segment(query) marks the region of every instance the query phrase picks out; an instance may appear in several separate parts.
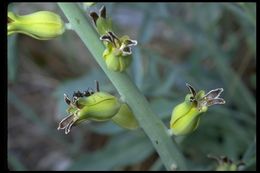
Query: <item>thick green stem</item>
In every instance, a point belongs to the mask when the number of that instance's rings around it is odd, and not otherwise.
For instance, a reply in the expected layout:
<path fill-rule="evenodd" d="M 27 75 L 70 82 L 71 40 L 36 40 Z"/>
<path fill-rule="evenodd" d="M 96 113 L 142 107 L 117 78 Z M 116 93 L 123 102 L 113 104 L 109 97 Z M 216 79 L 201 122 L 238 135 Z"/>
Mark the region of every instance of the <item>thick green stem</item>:
<path fill-rule="evenodd" d="M 151 109 L 148 102 L 135 85 L 126 73 L 115 72 L 108 69 L 107 68 L 102 56 L 104 49 L 105 49 L 97 34 L 80 9 L 76 4 L 72 3 L 59 3 L 60 7 L 71 24 L 72 27 L 84 43 L 100 66 L 111 81 L 114 85 L 120 94 L 131 108 L 139 123 L 142 128 L 152 142 L 167 170 L 172 170 L 177 168 L 179 170 L 186 170 L 185 160 L 176 143 L 169 135 L 165 126 L 159 118 Z"/>

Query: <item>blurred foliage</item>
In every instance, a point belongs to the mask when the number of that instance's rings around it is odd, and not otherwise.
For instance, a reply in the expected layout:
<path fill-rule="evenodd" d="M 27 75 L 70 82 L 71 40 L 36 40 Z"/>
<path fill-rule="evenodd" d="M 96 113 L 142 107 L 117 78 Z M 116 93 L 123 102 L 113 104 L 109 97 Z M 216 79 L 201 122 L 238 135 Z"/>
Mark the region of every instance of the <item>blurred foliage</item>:
<path fill-rule="evenodd" d="M 222 96 L 226 101 L 225 106 L 213 106 L 202 117 L 200 126 L 195 132 L 188 136 L 176 138 L 189 164 L 190 170 L 214 170 L 217 166 L 206 155 L 211 154 L 216 156 L 225 155 L 234 160 L 242 160 L 245 164 L 244 170 L 256 170 L 256 148 L 255 144 L 256 124 L 256 3 L 108 3 L 98 3 L 89 10 L 98 10 L 101 5 L 106 5 L 108 15 L 112 17 L 115 28 L 120 35 L 127 34 L 132 38 L 138 41 L 138 46 L 133 49 L 133 63 L 128 71 L 133 80 L 150 102 L 153 109 L 168 127 L 172 108 L 183 100 L 188 91 L 185 85 L 186 81 L 198 90 L 203 88 L 207 91 L 220 87 L 224 88 Z M 8 161 L 10 170 L 165 170 L 151 143 L 142 130 L 128 131 L 117 126 L 110 122 L 84 124 L 72 129 L 70 136 L 57 132 L 58 121 L 66 115 L 66 105 L 63 100 L 63 92 L 71 96 L 74 91 L 94 88 L 94 80 L 98 80 L 102 90 L 118 95 L 115 89 L 78 38 L 72 31 L 67 31 L 62 37 L 52 41 L 40 42 L 19 34 L 8 38 L 8 152 Z M 22 13 L 40 10 L 52 10 L 64 16 L 56 4 L 48 3 L 14 3 L 15 10 Z"/>

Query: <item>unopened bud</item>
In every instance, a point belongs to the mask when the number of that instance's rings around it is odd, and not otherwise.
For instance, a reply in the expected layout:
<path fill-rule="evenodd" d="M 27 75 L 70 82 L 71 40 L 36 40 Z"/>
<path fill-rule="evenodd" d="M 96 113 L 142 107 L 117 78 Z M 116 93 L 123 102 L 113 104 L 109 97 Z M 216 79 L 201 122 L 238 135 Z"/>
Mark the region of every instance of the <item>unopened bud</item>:
<path fill-rule="evenodd" d="M 10 35 L 16 33 L 20 33 L 25 34 L 39 40 L 48 40 L 59 36 L 63 34 L 65 30 L 65 26 L 63 21 L 60 16 L 55 13 L 48 11 L 40 11 L 26 15 L 21 16 L 17 15 L 12 12 L 8 12 L 8 35 Z"/>
<path fill-rule="evenodd" d="M 132 130 L 135 129 L 137 129 L 139 127 L 139 123 L 138 122 L 133 114 L 133 113 L 129 107 L 126 103 L 123 103 L 120 108 L 119 112 L 114 116 L 113 116 L 111 120 L 115 123 L 121 127 Z"/>

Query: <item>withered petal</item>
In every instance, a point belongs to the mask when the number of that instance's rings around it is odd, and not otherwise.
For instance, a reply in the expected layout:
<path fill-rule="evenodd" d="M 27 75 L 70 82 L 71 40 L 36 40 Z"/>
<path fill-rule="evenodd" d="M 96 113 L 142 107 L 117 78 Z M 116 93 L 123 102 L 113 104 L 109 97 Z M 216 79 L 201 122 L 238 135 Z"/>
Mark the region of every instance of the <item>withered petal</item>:
<path fill-rule="evenodd" d="M 99 12 L 99 13 L 101 17 L 106 18 L 106 7 L 104 6 L 102 6 Z"/>
<path fill-rule="evenodd" d="M 96 12 L 92 12 L 91 11 L 90 16 L 92 19 L 96 27 L 96 22 L 99 17 L 97 13 Z"/>
<path fill-rule="evenodd" d="M 57 130 L 63 129 L 66 128 L 67 125 L 74 120 L 74 114 L 70 114 L 72 115 L 69 115 L 61 120 L 61 121 L 58 126 Z"/>

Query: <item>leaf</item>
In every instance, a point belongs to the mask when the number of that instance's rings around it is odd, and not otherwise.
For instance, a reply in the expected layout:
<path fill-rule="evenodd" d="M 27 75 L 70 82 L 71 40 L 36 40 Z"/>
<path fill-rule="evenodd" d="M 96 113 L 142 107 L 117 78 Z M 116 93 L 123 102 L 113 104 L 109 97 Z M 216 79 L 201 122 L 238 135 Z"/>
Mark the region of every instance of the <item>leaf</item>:
<path fill-rule="evenodd" d="M 39 117 L 37 115 L 31 108 L 31 107 L 22 101 L 15 93 L 10 90 L 8 90 L 8 104 L 11 104 L 15 106 L 17 110 L 21 112 L 21 114 L 24 118 L 29 120 L 36 125 L 45 132 L 46 135 L 51 138 L 65 145 L 65 146 L 69 144 L 68 143 L 67 139 L 62 136 L 59 135 L 57 129 L 48 124 Z M 55 129 L 55 133 L 53 132 Z"/>
<path fill-rule="evenodd" d="M 248 147 L 244 155 L 242 160 L 246 162 L 247 163 L 249 161 L 254 157 L 256 157 L 256 140 L 254 139 L 253 141 Z"/>

